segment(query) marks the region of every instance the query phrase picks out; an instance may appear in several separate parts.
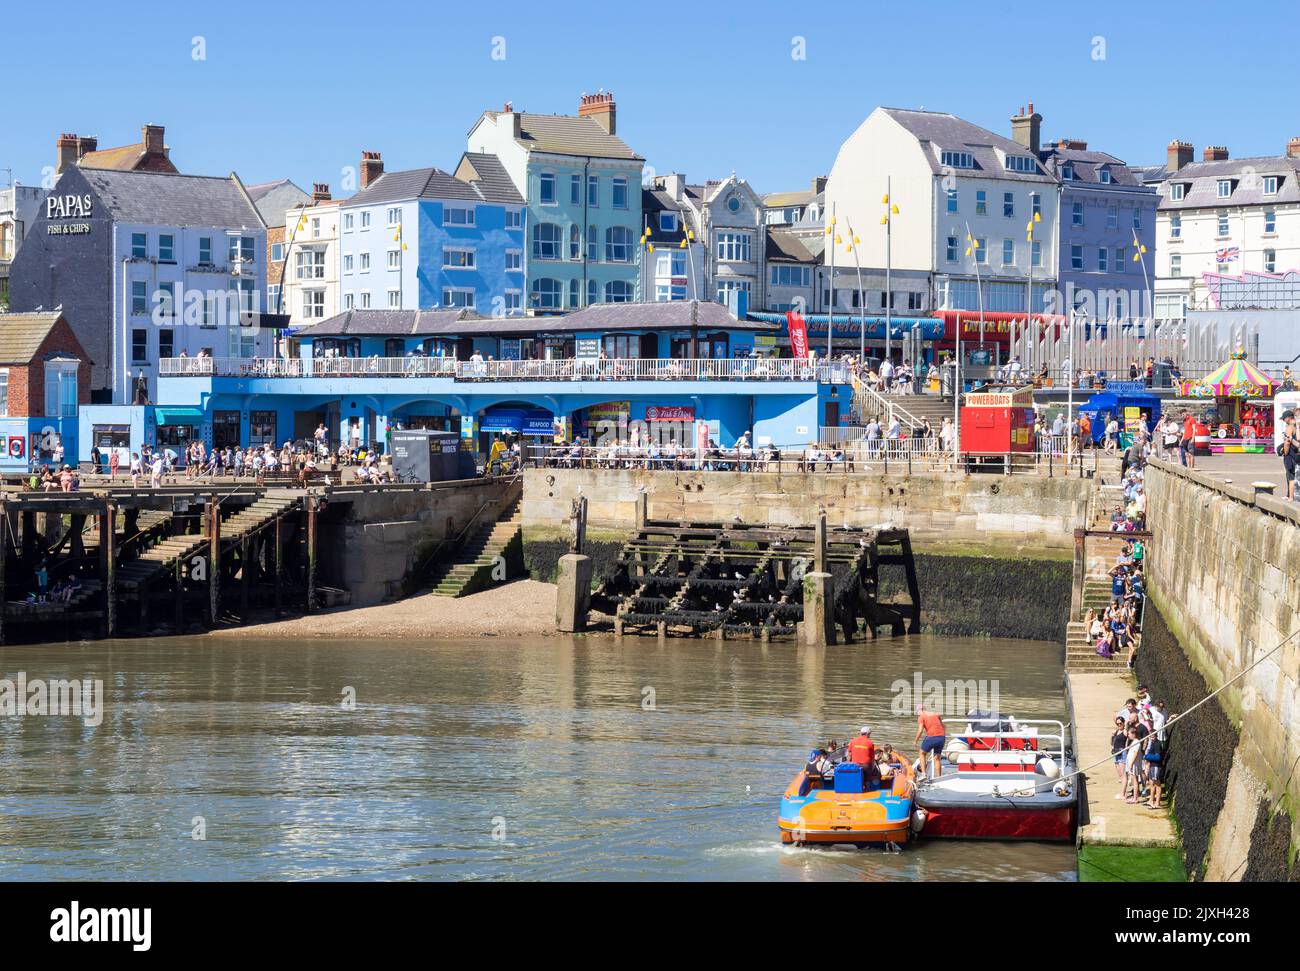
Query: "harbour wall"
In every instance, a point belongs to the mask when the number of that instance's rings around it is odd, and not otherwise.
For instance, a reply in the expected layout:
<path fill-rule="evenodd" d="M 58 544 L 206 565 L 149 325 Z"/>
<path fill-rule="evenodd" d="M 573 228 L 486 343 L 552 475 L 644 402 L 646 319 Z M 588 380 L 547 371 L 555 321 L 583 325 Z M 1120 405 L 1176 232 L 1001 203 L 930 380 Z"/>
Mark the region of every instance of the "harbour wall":
<path fill-rule="evenodd" d="M 510 499 L 510 485 L 501 479 L 476 479 L 416 486 L 388 486 L 382 489 L 332 489 L 318 522 L 318 584 L 349 590 L 353 606 L 373 605 L 407 594 L 416 576 L 442 540 L 454 540 L 474 517 L 485 523 L 496 518 Z"/>
<path fill-rule="evenodd" d="M 1091 479 L 956 474 L 870 475 L 530 469 L 525 472 L 523 507 L 525 564 L 535 579 L 553 580 L 556 561 L 568 548 L 568 521 L 573 500 L 582 495 L 588 502 L 587 554 L 595 559 L 595 577 L 603 577 L 634 530 L 637 496 L 646 492 L 650 518 L 707 522 L 743 521 L 776 525 L 807 525 L 823 507 L 831 525 L 868 526 L 890 523 L 910 529 L 921 591 L 923 629 L 935 633 L 1016 637 L 1063 642 L 1069 609 L 1074 529 L 1085 522 Z M 901 568 L 882 569 L 882 597 L 901 591 Z"/>
<path fill-rule="evenodd" d="M 1242 485 L 1227 484 L 1168 463 L 1153 460 L 1146 473 L 1148 524 L 1153 534 L 1148 581 L 1150 600 L 1136 673 L 1158 694 L 1165 691 L 1170 712 L 1178 713 L 1229 682 L 1291 635 L 1300 623 L 1300 507 Z M 1300 770 L 1300 640 L 1291 640 L 1193 714 L 1171 740 L 1170 774 L 1189 876 L 1209 880 L 1300 879 L 1295 855 L 1300 844 Z"/>

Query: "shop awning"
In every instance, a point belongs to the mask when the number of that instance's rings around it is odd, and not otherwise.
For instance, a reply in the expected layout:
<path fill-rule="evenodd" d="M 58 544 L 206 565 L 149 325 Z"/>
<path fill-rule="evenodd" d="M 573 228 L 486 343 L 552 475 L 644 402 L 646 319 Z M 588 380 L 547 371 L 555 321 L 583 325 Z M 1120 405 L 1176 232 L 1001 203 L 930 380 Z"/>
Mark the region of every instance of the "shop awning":
<path fill-rule="evenodd" d="M 156 425 L 201 425 L 203 421 L 203 412 L 200 408 L 186 407 L 156 407 L 154 412 Z"/>

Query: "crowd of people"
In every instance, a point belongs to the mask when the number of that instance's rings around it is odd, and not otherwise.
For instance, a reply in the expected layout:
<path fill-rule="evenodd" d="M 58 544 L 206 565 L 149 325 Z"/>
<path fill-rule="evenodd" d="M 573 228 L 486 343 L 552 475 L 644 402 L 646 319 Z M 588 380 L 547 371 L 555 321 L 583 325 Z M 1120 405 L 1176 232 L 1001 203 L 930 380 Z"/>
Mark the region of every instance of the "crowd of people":
<path fill-rule="evenodd" d="M 58 491 L 67 492 L 72 492 L 80 490 L 80 474 L 69 465 L 63 464 L 57 471 L 53 465 L 45 465 L 33 468 L 26 481 L 25 485 L 28 490 L 50 492 Z"/>
<path fill-rule="evenodd" d="M 827 785 L 832 784 L 835 768 L 846 761 L 862 766 L 865 788 L 870 789 L 889 783 L 895 765 L 906 761 L 889 743 L 877 747 L 870 727 L 864 725 L 859 729 L 859 734 L 843 746 L 832 738 L 824 748 L 813 749 L 804 770 L 811 776 L 821 777 Z M 919 747 L 921 754 L 916 766 L 919 774 L 930 779 L 938 778 L 942 773 L 942 753 L 947 739 L 945 726 L 940 714 L 923 706 L 917 706 L 917 729 L 914 743 Z"/>
<path fill-rule="evenodd" d="M 1168 755 L 1168 735 L 1166 725 L 1170 718 L 1163 700 L 1153 699 L 1145 685 L 1138 685 L 1136 697 L 1127 699 L 1114 718 L 1114 727 L 1111 738 L 1111 749 L 1116 777 L 1120 790 L 1114 797 L 1132 805 L 1142 804 L 1149 809 L 1162 809 L 1165 790 L 1165 767 Z"/>

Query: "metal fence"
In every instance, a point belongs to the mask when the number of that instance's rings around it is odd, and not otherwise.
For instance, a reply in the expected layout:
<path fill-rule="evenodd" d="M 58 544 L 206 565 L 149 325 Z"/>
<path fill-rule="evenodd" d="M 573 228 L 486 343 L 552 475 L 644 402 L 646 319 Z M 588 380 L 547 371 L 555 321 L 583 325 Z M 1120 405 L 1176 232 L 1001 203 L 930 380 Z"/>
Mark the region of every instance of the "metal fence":
<path fill-rule="evenodd" d="M 416 356 L 392 358 L 370 357 L 258 358 L 165 358 L 159 361 L 160 377 L 186 376 L 291 377 L 444 377 L 466 382 L 503 381 L 793 381 L 848 384 L 848 370 L 843 364 L 768 358 L 706 359 L 573 359 L 551 360 L 469 360 Z"/>

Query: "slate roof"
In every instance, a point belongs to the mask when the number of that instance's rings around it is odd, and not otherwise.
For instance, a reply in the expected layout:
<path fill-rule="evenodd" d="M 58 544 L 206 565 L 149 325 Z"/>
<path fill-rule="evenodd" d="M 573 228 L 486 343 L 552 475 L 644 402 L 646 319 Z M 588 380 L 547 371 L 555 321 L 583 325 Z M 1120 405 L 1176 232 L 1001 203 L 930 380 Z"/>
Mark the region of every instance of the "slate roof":
<path fill-rule="evenodd" d="M 1049 173 L 1059 178 L 1066 162 L 1072 167 L 1073 180 L 1063 180 L 1066 186 L 1095 187 L 1101 189 L 1142 190 L 1142 184 L 1130 168 L 1121 160 L 1105 152 L 1064 148 L 1053 146 L 1040 151 L 1040 160 Z M 1100 173 L 1104 168 L 1111 173 L 1111 183 L 1102 183 Z"/>
<path fill-rule="evenodd" d="M 365 188 L 357 192 L 349 201 L 348 205 L 369 205 L 418 199 L 497 203 L 509 205 L 523 205 L 524 201 L 494 156 L 474 153 L 470 165 L 480 177 L 477 181 L 467 181 L 435 167 L 431 167 L 385 173 Z M 466 153 L 467 160 L 471 153 Z"/>
<path fill-rule="evenodd" d="M 1035 182 L 1055 182 L 1054 178 L 1040 168 L 1035 174 L 1004 169 L 998 150 L 1007 155 L 1033 157 L 1033 152 L 1013 140 L 996 134 L 948 113 L 892 108 L 880 109 L 921 142 L 932 171 L 938 175 L 948 168 L 940 163 L 940 152 L 945 150 L 969 152 L 973 157 L 975 168 L 953 170 L 967 177 L 1008 179 Z"/>
<path fill-rule="evenodd" d="M 150 225 L 226 228 L 239 227 L 251 229 L 264 227 L 264 222 L 236 176 L 220 177 L 197 176 L 152 172 L 122 171 L 92 168 L 83 170 L 82 175 L 117 221 Z"/>
<path fill-rule="evenodd" d="M 528 150 L 552 154 L 633 160 L 642 161 L 642 157 L 636 154 L 622 139 L 610 134 L 592 117 L 520 113 L 520 135 L 515 141 Z M 497 120 L 500 112 L 488 111 L 484 116 Z"/>
<path fill-rule="evenodd" d="M 312 204 L 312 196 L 287 178 L 270 182 L 251 185 L 244 187 L 268 227 L 281 227 L 286 225 L 286 210 Z"/>
<path fill-rule="evenodd" d="M 565 316 L 562 325 L 551 329 L 584 330 L 682 329 L 691 327 L 766 330 L 780 328 L 758 321 L 739 321 L 724 305 L 711 301 L 688 300 L 682 301 L 596 304 Z"/>
<path fill-rule="evenodd" d="M 466 152 L 462 157 L 461 163 L 456 172 L 457 177 L 474 185 L 482 195 L 485 201 L 510 205 L 523 205 L 525 201 L 497 156 L 489 153 L 474 153 Z"/>
<path fill-rule="evenodd" d="M 1219 161 L 1191 163 L 1169 175 L 1160 188 L 1161 200 L 1158 207 L 1162 211 L 1249 205 L 1300 203 L 1300 159 L 1286 156 L 1269 156 Z M 1270 175 L 1279 176 L 1278 192 L 1266 196 L 1263 191 L 1263 178 Z M 1230 197 L 1218 198 L 1217 182 L 1226 178 L 1232 183 Z M 1185 184 L 1184 199 L 1177 201 L 1170 199 L 1173 184 Z"/>
<path fill-rule="evenodd" d="M 0 314 L 0 364 L 28 364 L 34 359 L 41 346 L 62 316 L 59 312 Z"/>
<path fill-rule="evenodd" d="M 463 322 L 470 320 L 482 320 L 473 311 L 464 308 L 451 310 L 352 310 L 343 312 L 320 322 L 295 330 L 293 337 L 378 336 L 428 336 L 460 333 L 463 329 Z"/>
<path fill-rule="evenodd" d="M 820 263 L 819 257 L 808 248 L 806 239 L 786 230 L 768 228 L 766 233 L 765 250 L 767 260 L 772 261 L 807 263 Z"/>
<path fill-rule="evenodd" d="M 813 201 L 814 193 L 809 189 L 800 191 L 767 193 L 761 197 L 763 206 L 767 208 L 782 208 L 794 206 L 807 205 Z"/>
<path fill-rule="evenodd" d="M 177 172 L 176 168 L 165 153 L 149 153 L 142 142 L 129 145 L 93 151 L 85 154 L 76 163 L 79 167 L 86 168 L 127 171 L 147 168 L 154 171 Z"/>
<path fill-rule="evenodd" d="M 678 203 L 665 189 L 642 189 L 642 207 L 645 224 L 650 230 L 648 240 L 658 246 L 679 245 L 684 236 L 684 228 L 687 224 L 687 215 L 682 204 Z M 663 211 L 677 213 L 677 228 L 670 232 L 662 231 L 660 224 L 660 215 Z"/>

